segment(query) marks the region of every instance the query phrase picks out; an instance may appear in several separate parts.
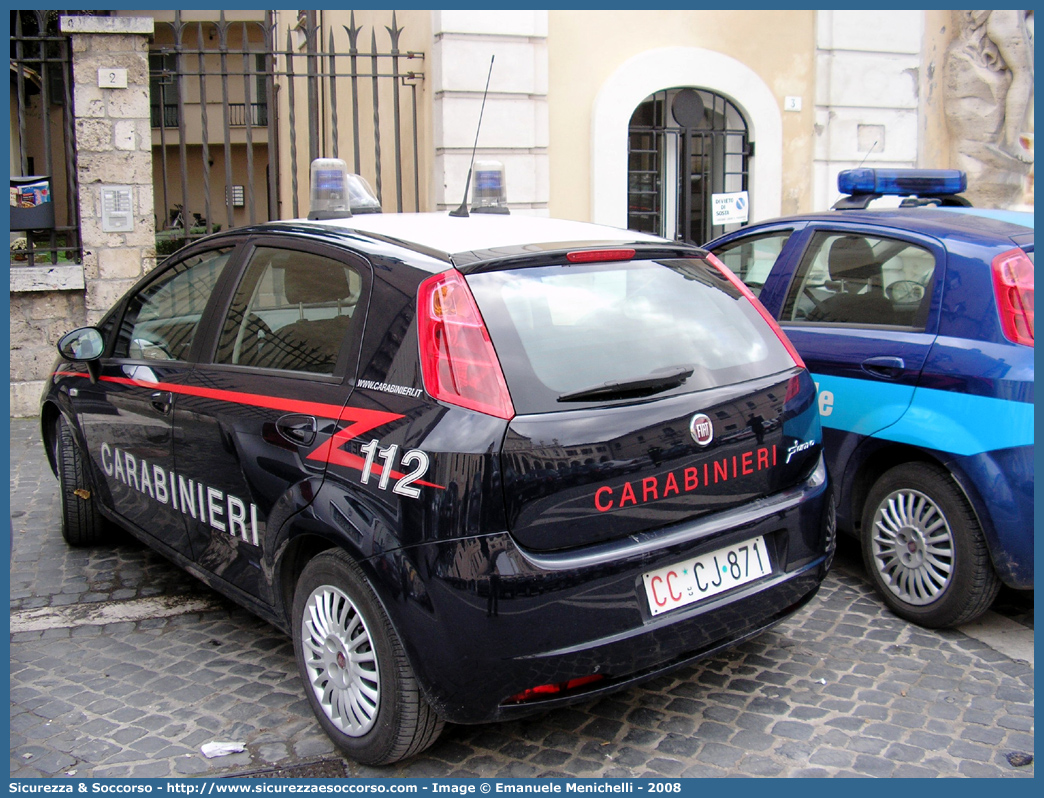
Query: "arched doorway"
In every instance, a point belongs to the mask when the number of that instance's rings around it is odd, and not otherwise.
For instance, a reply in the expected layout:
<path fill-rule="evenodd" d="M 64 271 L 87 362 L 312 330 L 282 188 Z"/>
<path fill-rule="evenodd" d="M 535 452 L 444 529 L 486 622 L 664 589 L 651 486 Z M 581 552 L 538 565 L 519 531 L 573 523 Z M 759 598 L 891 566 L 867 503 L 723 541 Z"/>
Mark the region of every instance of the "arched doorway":
<path fill-rule="evenodd" d="M 590 221 L 620 228 L 628 227 L 628 132 L 630 121 L 637 107 L 656 92 L 664 90 L 665 86 L 706 88 L 730 100 L 741 112 L 747 124 L 749 141 L 757 144 L 757 157 L 748 157 L 750 202 L 750 222 L 777 217 L 781 213 L 783 149 L 782 118 L 779 99 L 759 75 L 740 61 L 719 52 L 697 47 L 668 47 L 643 52 L 625 61 L 606 79 L 599 91 L 592 108 L 591 151 Z"/>
<path fill-rule="evenodd" d="M 627 228 L 700 245 L 724 231 L 726 227 L 712 224 L 711 195 L 749 190 L 749 162 L 752 152 L 747 123 L 739 109 L 724 96 L 705 89 L 673 88 L 655 92 L 638 105 L 631 117 L 628 128 L 628 155 Z"/>

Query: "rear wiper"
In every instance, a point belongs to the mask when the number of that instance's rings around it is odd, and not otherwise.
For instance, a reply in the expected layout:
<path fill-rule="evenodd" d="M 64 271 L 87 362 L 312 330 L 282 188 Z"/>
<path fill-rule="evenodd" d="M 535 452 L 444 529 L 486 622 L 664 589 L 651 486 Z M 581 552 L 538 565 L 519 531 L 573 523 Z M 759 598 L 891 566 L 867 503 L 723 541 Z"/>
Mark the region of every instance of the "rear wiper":
<path fill-rule="evenodd" d="M 654 394 L 682 384 L 695 370 L 691 367 L 677 367 L 667 370 L 662 370 L 645 376 L 624 380 L 612 381 L 560 395 L 556 401 L 562 402 L 625 398 Z"/>

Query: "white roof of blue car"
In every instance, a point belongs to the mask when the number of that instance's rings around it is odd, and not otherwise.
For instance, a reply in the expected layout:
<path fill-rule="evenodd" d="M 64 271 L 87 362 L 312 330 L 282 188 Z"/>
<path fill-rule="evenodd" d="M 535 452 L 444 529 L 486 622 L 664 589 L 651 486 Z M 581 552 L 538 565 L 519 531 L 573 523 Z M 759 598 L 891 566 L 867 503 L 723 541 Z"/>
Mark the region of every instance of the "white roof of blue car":
<path fill-rule="evenodd" d="M 947 211 L 997 220 L 1034 229 L 1034 214 L 1029 212 L 969 207 L 947 207 Z"/>

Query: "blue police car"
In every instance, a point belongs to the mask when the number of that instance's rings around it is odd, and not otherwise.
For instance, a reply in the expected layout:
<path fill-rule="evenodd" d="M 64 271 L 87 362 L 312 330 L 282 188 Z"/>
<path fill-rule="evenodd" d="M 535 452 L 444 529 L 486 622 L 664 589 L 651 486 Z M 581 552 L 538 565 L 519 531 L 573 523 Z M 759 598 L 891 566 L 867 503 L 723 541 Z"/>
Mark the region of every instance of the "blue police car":
<path fill-rule="evenodd" d="M 953 170 L 858 170 L 839 174 L 839 188 L 846 196 L 829 211 L 767 221 L 725 235 L 705 245 L 746 283 L 780 323 L 815 377 L 829 470 L 838 500 L 838 529 L 859 536 L 864 560 L 876 589 L 896 613 L 923 626 L 940 627 L 965 623 L 988 609 L 1002 583 L 1019 590 L 1033 588 L 1034 280 L 1033 214 L 973 209 L 959 193 L 967 188 L 964 174 Z M 904 197 L 897 207 L 881 210 L 866 207 L 880 197 Z"/>

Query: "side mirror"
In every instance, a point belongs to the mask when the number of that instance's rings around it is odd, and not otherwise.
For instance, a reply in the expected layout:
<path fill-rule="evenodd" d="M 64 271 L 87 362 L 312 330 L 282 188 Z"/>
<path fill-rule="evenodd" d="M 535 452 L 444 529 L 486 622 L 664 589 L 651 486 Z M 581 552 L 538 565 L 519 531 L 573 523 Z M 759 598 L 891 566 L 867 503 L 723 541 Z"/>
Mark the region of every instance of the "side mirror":
<path fill-rule="evenodd" d="M 99 360 L 104 350 L 104 340 L 100 332 L 95 328 L 89 327 L 75 329 L 68 333 L 58 341 L 57 348 L 60 355 L 67 360 L 86 363 L 89 377 L 92 383 L 97 383 L 101 369 Z"/>
<path fill-rule="evenodd" d="M 62 357 L 75 362 L 85 362 L 95 360 L 100 357 L 104 349 L 104 341 L 101 334 L 96 328 L 89 327 L 75 329 L 68 333 L 59 340 L 57 344 L 58 352 Z"/>

